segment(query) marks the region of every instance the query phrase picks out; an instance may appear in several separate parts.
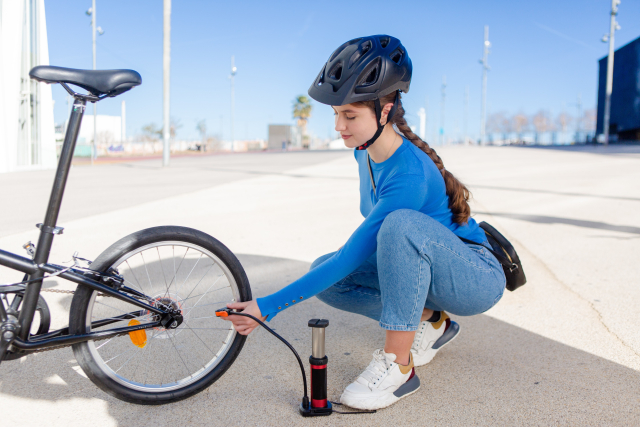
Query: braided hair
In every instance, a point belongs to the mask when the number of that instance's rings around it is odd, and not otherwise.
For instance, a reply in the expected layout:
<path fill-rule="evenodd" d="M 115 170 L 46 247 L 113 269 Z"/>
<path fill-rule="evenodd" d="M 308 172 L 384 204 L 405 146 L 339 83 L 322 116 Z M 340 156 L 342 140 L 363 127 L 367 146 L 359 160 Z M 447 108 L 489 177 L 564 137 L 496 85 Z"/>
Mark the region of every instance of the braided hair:
<path fill-rule="evenodd" d="M 463 225 L 467 223 L 470 216 L 470 207 L 468 203 L 471 194 L 465 185 L 460 182 L 452 173 L 445 169 L 444 165 L 442 160 L 435 150 L 431 147 L 411 130 L 404 117 L 405 111 L 400 100 L 397 109 L 391 121 L 403 135 L 428 156 L 435 164 L 441 173 L 445 182 L 446 189 L 446 193 L 449 198 L 449 204 L 448 206 L 452 213 L 454 222 Z M 393 103 L 396 93 L 394 92 L 380 98 L 380 104 L 383 106 L 389 103 Z M 374 108 L 374 101 L 365 101 L 354 104 L 369 107 L 372 111 Z"/>

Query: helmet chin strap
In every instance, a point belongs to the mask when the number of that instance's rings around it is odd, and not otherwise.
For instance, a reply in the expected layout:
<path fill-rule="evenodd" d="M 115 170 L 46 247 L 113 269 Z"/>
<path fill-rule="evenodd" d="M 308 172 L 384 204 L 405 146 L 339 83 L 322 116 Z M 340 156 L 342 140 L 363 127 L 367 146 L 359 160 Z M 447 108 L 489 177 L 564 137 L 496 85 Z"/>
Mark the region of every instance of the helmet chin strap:
<path fill-rule="evenodd" d="M 373 144 L 379 137 L 384 129 L 384 125 L 380 124 L 382 110 L 379 98 L 376 98 L 374 101 L 378 128 L 376 132 L 373 137 L 363 144 L 355 148 L 357 150 L 363 150 L 367 148 Z M 393 106 L 390 111 L 387 117 L 387 123 L 390 123 L 397 109 L 398 105 L 399 95 L 398 97 L 399 91 L 396 91 L 396 94 Z"/>

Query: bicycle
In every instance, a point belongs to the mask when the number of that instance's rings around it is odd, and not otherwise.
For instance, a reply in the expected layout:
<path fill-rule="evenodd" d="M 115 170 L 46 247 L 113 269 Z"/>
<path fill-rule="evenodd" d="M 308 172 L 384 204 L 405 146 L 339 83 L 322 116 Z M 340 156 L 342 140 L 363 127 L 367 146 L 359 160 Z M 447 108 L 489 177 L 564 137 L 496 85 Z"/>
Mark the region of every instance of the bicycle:
<path fill-rule="evenodd" d="M 74 100 L 44 221 L 37 225 L 40 231 L 37 245 L 25 244 L 29 259 L 0 249 L 0 265 L 24 273 L 23 281 L 0 286 L 0 361 L 18 359 L 32 353 L 72 346 L 76 360 L 89 379 L 104 391 L 122 400 L 138 404 L 164 404 L 187 398 L 207 388 L 229 368 L 243 347 L 246 337 L 236 333 L 231 324 L 218 319 L 214 311 L 227 302 L 252 300 L 250 285 L 244 269 L 233 253 L 219 241 L 204 232 L 180 226 L 162 226 L 142 230 L 118 240 L 92 261 L 73 255 L 73 265 L 65 267 L 48 262 L 53 238 L 64 230 L 56 224 L 86 103 L 117 96 L 141 84 L 141 76 L 133 70 L 80 70 L 50 66 L 37 66 L 30 71 L 30 77 L 40 82 L 61 84 Z M 54 276 L 77 283 L 70 308 L 68 327 L 49 332 L 51 315 L 46 302 L 41 295 L 43 279 Z M 77 93 L 68 86 L 74 85 L 86 90 L 86 94 Z"/>

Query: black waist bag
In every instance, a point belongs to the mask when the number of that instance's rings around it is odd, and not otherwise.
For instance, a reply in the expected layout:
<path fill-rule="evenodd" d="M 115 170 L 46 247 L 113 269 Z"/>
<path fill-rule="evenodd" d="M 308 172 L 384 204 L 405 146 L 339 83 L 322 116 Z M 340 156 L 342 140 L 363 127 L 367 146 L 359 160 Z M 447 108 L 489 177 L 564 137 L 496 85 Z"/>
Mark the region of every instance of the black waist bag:
<path fill-rule="evenodd" d="M 526 283 L 526 278 L 519 258 L 515 250 L 509 241 L 499 232 L 495 228 L 483 221 L 479 225 L 485 233 L 488 241 L 493 250 L 488 249 L 502 265 L 506 278 L 506 287 L 509 291 L 513 291 Z M 458 237 L 464 242 L 478 245 L 482 244 L 460 237 Z"/>

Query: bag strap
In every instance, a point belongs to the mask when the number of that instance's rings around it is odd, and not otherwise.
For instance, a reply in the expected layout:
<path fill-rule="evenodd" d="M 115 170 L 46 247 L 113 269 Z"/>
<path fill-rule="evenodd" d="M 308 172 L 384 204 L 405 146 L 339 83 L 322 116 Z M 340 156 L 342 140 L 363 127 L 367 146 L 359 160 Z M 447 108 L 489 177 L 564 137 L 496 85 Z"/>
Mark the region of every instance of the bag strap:
<path fill-rule="evenodd" d="M 372 172 L 372 168 L 371 167 L 369 154 L 367 152 L 367 158 L 368 168 L 370 176 L 372 187 L 375 194 L 376 188 Z"/>
<path fill-rule="evenodd" d="M 500 262 L 502 266 L 509 269 L 509 271 L 513 271 L 518 268 L 518 265 L 513 262 L 503 255 L 493 250 L 488 248 L 480 243 L 458 236 L 457 237 L 461 240 L 466 243 L 482 246 L 494 255 L 499 262 Z"/>

